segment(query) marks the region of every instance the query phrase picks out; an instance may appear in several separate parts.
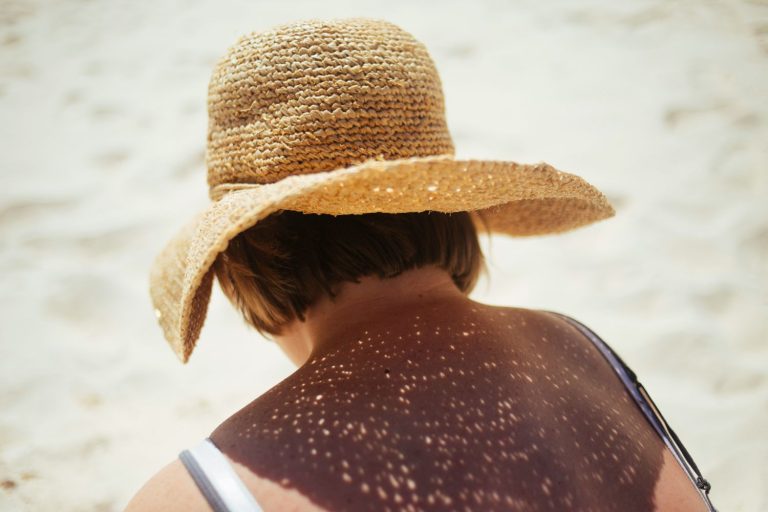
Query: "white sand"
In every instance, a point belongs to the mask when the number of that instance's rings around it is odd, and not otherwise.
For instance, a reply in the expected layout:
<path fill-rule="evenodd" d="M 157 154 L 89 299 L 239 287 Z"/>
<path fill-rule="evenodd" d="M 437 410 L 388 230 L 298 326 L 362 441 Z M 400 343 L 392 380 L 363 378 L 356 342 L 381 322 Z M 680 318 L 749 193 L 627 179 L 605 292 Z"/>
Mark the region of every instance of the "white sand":
<path fill-rule="evenodd" d="M 561 236 L 526 239 L 494 239 L 490 253 L 492 280 L 480 283 L 474 298 L 485 302 L 562 311 L 584 321 L 614 346 L 636 371 L 713 485 L 712 499 L 725 512 L 768 510 L 768 181 L 768 5 L 763 1 L 540 1 L 439 3 L 385 2 L 215 2 L 168 0 L 149 2 L 33 2 L 4 0 L 0 5 L 0 273 L 0 510 L 117 511 L 150 475 L 240 407 L 290 373 L 293 368 L 277 349 L 245 328 L 217 289 L 198 350 L 187 367 L 178 364 L 156 325 L 147 290 L 148 265 L 167 238 L 207 201 L 203 162 L 206 82 L 215 59 L 242 33 L 301 18 L 358 15 L 388 18 L 426 42 L 443 77 L 449 120 L 460 156 L 543 161 L 583 176 L 608 194 L 619 212 L 614 219 Z"/>

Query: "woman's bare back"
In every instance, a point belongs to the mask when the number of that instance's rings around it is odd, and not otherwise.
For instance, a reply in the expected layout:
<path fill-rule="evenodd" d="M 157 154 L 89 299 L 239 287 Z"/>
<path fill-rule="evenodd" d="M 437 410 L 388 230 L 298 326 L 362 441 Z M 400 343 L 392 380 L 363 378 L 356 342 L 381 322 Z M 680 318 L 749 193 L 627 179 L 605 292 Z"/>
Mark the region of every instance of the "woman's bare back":
<path fill-rule="evenodd" d="M 230 459 L 259 479 L 291 495 L 304 497 L 324 510 L 690 510 L 705 509 L 695 489 L 596 348 L 572 326 L 548 314 L 531 310 L 477 305 L 470 308 L 439 304 L 416 311 L 402 311 L 384 326 L 374 326 L 316 356 L 297 371 L 222 424 L 210 437 Z"/>

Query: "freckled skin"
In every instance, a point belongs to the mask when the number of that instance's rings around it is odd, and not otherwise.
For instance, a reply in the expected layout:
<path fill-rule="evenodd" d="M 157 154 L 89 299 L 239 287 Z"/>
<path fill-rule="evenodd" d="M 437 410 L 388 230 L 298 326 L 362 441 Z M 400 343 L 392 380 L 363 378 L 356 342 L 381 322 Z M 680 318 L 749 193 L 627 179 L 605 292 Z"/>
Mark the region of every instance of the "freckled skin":
<path fill-rule="evenodd" d="M 477 304 L 439 303 L 404 309 L 380 325 L 370 325 L 311 358 L 301 368 L 220 425 L 210 436 L 223 452 L 258 475 L 295 490 L 327 510 L 513 510 L 654 511 L 654 488 L 663 463 L 663 444 L 601 354 L 572 325 L 542 312 Z"/>

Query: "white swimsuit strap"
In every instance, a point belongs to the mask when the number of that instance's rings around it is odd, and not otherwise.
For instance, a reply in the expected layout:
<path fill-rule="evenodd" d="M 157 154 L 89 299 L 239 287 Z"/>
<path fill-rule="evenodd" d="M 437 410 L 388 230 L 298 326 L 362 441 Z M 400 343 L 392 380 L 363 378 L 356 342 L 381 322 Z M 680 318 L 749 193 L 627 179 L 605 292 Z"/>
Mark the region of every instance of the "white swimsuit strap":
<path fill-rule="evenodd" d="M 210 439 L 206 438 L 193 448 L 180 452 L 179 457 L 213 510 L 217 512 L 262 512 L 262 510 L 226 458 Z"/>

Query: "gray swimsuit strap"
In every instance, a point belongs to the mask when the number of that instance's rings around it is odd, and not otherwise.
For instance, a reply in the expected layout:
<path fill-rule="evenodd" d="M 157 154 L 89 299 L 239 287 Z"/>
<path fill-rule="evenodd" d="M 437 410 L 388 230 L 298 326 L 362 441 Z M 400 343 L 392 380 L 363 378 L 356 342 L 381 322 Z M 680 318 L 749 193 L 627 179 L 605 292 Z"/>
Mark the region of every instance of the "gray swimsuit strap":
<path fill-rule="evenodd" d="M 639 381 L 635 373 L 631 369 L 606 342 L 590 329 L 580 322 L 566 315 L 552 311 L 543 311 L 562 318 L 574 326 L 589 339 L 609 362 L 641 410 L 676 458 L 682 468 L 699 492 L 709 511 L 717 512 L 708 495 L 711 485 L 702 475 L 693 459 L 676 434 L 668 424 L 644 387 Z"/>
<path fill-rule="evenodd" d="M 262 512 L 262 510 L 226 458 L 210 439 L 206 438 L 193 448 L 180 452 L 179 457 L 213 510 L 217 512 Z"/>

